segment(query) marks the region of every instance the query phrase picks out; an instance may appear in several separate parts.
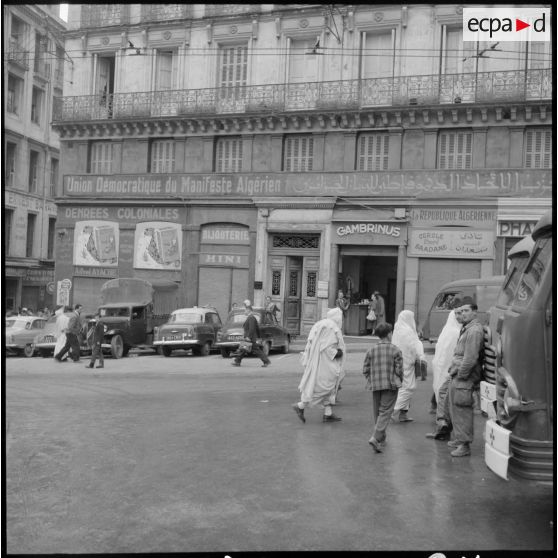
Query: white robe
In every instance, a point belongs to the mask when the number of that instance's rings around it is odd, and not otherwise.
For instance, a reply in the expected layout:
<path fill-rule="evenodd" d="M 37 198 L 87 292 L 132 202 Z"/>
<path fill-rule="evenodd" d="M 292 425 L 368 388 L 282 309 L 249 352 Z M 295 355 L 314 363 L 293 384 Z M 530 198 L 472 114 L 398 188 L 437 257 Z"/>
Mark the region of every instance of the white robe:
<path fill-rule="evenodd" d="M 305 349 L 301 356 L 301 363 L 304 367 L 304 372 L 298 388 L 301 393 L 301 401 L 312 406 L 322 403 L 335 404 L 337 392 L 341 381 L 345 375 L 344 368 L 346 357 L 345 345 L 340 327 L 342 323 L 342 312 L 337 308 L 329 311 L 326 318 L 316 323 L 310 331 Z M 338 349 L 342 349 L 343 355 L 339 358 L 335 358 Z"/>
<path fill-rule="evenodd" d="M 393 411 L 408 410 L 411 398 L 416 386 L 415 371 L 415 361 L 418 359 L 425 360 L 424 348 L 418 336 L 414 319 L 414 313 L 409 310 L 403 310 L 399 315 L 394 327 L 392 342 L 395 345 L 401 350 L 403 358 L 403 378 L 402 385 L 399 390 L 397 400 Z"/>
<path fill-rule="evenodd" d="M 66 334 L 65 332 L 69 322 L 69 317 L 65 315 L 63 307 L 55 312 L 56 316 L 57 314 L 55 336 L 56 334 L 56 342 L 53 355 L 56 356 L 62 349 L 65 345 L 66 341 Z"/>
<path fill-rule="evenodd" d="M 436 398 L 438 402 L 438 393 L 440 388 L 448 376 L 448 371 L 452 361 L 454 350 L 458 340 L 461 327 L 455 316 L 455 312 L 453 309 L 449 314 L 446 322 L 438 338 L 435 349 L 435 353 L 432 362 L 433 384 L 433 388 Z"/>

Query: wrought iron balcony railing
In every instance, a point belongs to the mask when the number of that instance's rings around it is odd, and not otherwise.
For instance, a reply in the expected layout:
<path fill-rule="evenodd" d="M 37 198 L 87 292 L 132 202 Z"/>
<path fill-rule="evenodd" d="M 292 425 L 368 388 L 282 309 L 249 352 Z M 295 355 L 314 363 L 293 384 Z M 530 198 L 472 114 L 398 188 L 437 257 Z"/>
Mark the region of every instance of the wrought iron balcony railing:
<path fill-rule="evenodd" d="M 141 18 L 142 22 L 155 22 L 168 21 L 187 18 L 191 17 L 191 4 L 143 4 L 142 7 Z"/>
<path fill-rule="evenodd" d="M 8 47 L 8 61 L 12 62 L 18 65 L 22 68 L 26 70 L 29 68 L 29 52 L 16 40 L 10 39 Z"/>
<path fill-rule="evenodd" d="M 81 28 L 102 27 L 116 25 L 120 25 L 128 23 L 128 6 L 125 4 L 96 4 L 82 4 L 81 13 Z"/>
<path fill-rule="evenodd" d="M 550 68 L 524 71 L 489 72 L 474 74 L 431 75 L 321 82 L 245 86 L 201 89 L 136 92 L 55 98 L 54 109 L 54 122 L 93 120 L 250 113 L 255 114 L 266 114 L 302 110 L 338 110 L 421 105 L 436 105 L 462 103 L 486 103 L 510 101 L 516 102 L 552 99 L 552 73 Z"/>

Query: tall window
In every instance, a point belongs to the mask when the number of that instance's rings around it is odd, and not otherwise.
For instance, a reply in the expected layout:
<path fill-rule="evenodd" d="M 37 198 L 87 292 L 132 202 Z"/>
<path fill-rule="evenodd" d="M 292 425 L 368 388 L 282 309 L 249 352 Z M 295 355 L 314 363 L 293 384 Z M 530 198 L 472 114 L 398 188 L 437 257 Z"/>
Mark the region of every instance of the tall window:
<path fill-rule="evenodd" d="M 471 168 L 472 162 L 472 143 L 473 135 L 472 131 L 444 131 L 439 133 L 438 142 L 438 168 L 443 169 L 467 169 Z"/>
<path fill-rule="evenodd" d="M 90 145 L 90 172 L 93 174 L 110 174 L 112 171 L 112 161 L 113 157 L 112 142 L 92 142 Z"/>
<path fill-rule="evenodd" d="M 174 172 L 175 166 L 175 142 L 172 140 L 154 140 L 151 144 L 151 160 L 150 171 L 153 173 L 170 173 Z"/>
<path fill-rule="evenodd" d="M 477 43 L 473 41 L 463 42 L 463 31 L 462 27 L 450 27 L 443 24 L 442 29 L 441 74 L 471 73 L 475 71 Z"/>
<path fill-rule="evenodd" d="M 64 70 L 64 51 L 61 47 L 57 47 L 56 52 L 55 69 L 54 78 L 55 86 L 62 88 L 63 84 Z"/>
<path fill-rule="evenodd" d="M 218 85 L 220 87 L 234 88 L 235 87 L 247 85 L 248 49 L 247 45 L 238 45 L 236 46 L 221 46 L 219 52 Z"/>
<path fill-rule="evenodd" d="M 362 43 L 363 47 L 362 58 L 362 74 L 363 78 L 383 78 L 392 76 L 394 69 L 395 30 L 385 30 L 387 31 L 367 32 L 362 33 Z"/>
<path fill-rule="evenodd" d="M 56 193 L 56 187 L 58 179 L 58 175 L 59 163 L 58 159 L 54 158 L 51 158 L 50 173 L 50 186 L 49 193 L 50 197 L 55 197 Z"/>
<path fill-rule="evenodd" d="M 47 259 L 54 259 L 54 242 L 55 234 L 56 218 L 49 218 L 48 232 L 47 255 Z"/>
<path fill-rule="evenodd" d="M 311 171 L 313 168 L 313 136 L 290 136 L 285 139 L 283 167 L 285 171 Z"/>
<path fill-rule="evenodd" d="M 312 52 L 316 44 L 316 37 L 306 38 L 301 39 L 289 38 L 288 81 L 290 84 L 306 82 L 314 82 L 318 81 L 318 77 L 319 59 L 321 58 Z"/>
<path fill-rule="evenodd" d="M 6 142 L 5 168 L 6 174 L 5 179 L 5 183 L 7 187 L 12 188 L 15 186 L 15 173 L 16 169 L 17 147 L 16 143 Z"/>
<path fill-rule="evenodd" d="M 33 257 L 33 252 L 35 232 L 36 223 L 37 215 L 32 213 L 28 213 L 27 229 L 26 244 L 26 257 Z"/>
<path fill-rule="evenodd" d="M 358 141 L 357 170 L 362 171 L 377 171 L 386 170 L 388 166 L 389 134 L 377 133 L 365 133 L 360 135 Z"/>
<path fill-rule="evenodd" d="M 28 187 L 30 193 L 36 193 L 38 188 L 39 166 L 39 152 L 31 150 L 29 154 L 29 166 Z"/>
<path fill-rule="evenodd" d="M 44 59 L 45 53 L 48 49 L 48 38 L 40 33 L 35 33 L 35 43 L 34 66 L 34 72 L 38 73 L 41 75 L 45 76 L 45 64 Z"/>
<path fill-rule="evenodd" d="M 525 131 L 524 166 L 528 168 L 551 168 L 552 154 L 552 132 L 551 128 L 544 127 L 538 129 L 532 128 Z"/>
<path fill-rule="evenodd" d="M 10 247 L 11 249 L 11 236 L 13 224 L 14 209 L 4 209 L 3 213 L 4 219 L 4 244 L 6 252 L 6 256 L 11 254 Z"/>
<path fill-rule="evenodd" d="M 43 91 L 39 88 L 33 87 L 32 93 L 31 112 L 31 120 L 33 123 L 40 124 L 41 122 L 42 107 L 43 99 Z"/>
<path fill-rule="evenodd" d="M 176 58 L 172 51 L 166 51 L 158 50 L 156 58 L 156 69 L 155 90 L 160 91 L 170 90 L 176 88 L 175 78 L 176 72 Z"/>
<path fill-rule="evenodd" d="M 6 104 L 6 108 L 7 112 L 15 115 L 19 114 L 20 102 L 22 91 L 22 80 L 19 78 L 11 74 L 8 74 L 8 82 Z"/>
<path fill-rule="evenodd" d="M 240 172 L 242 168 L 242 138 L 218 138 L 217 140 L 215 154 L 215 172 Z"/>

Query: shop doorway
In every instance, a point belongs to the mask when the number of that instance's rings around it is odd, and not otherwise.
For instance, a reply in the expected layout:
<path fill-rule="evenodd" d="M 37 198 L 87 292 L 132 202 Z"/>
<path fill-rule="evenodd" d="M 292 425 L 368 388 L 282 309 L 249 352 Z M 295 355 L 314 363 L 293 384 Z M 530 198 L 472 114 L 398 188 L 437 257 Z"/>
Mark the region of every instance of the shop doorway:
<path fill-rule="evenodd" d="M 393 324 L 395 320 L 397 275 L 398 263 L 397 252 L 392 255 L 342 255 L 339 288 L 343 290 L 346 295 L 350 293 L 351 304 L 357 304 L 370 298 L 373 292 L 378 291 L 384 299 L 386 315 L 386 321 Z"/>

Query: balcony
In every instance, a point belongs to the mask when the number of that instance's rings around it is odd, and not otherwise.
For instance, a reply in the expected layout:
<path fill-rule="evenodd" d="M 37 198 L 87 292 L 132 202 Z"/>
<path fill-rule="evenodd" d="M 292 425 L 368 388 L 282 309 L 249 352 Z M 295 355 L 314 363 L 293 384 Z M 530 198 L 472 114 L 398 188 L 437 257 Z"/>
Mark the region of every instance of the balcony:
<path fill-rule="evenodd" d="M 90 28 L 121 25 L 128 23 L 128 6 L 124 4 L 88 5 L 83 3 L 81 11 L 81 28 Z"/>
<path fill-rule="evenodd" d="M 29 52 L 24 49 L 23 45 L 16 40 L 10 39 L 8 47 L 8 61 L 13 63 L 17 65 L 24 70 L 28 70 L 29 66 Z"/>
<path fill-rule="evenodd" d="M 552 73 L 549 68 L 525 71 L 491 72 L 473 74 L 436 75 L 304 83 L 247 86 L 224 88 L 118 93 L 107 95 L 97 95 L 54 98 L 54 122 L 60 122 L 183 116 L 190 117 L 244 113 L 256 115 L 295 111 L 319 110 L 323 111 L 358 110 L 379 107 L 394 107 L 506 102 L 516 102 L 550 100 L 552 96 Z"/>
<path fill-rule="evenodd" d="M 173 21 L 179 19 L 183 19 L 191 17 L 191 4 L 142 4 L 141 20 L 143 23 L 150 22 L 156 22 Z"/>

